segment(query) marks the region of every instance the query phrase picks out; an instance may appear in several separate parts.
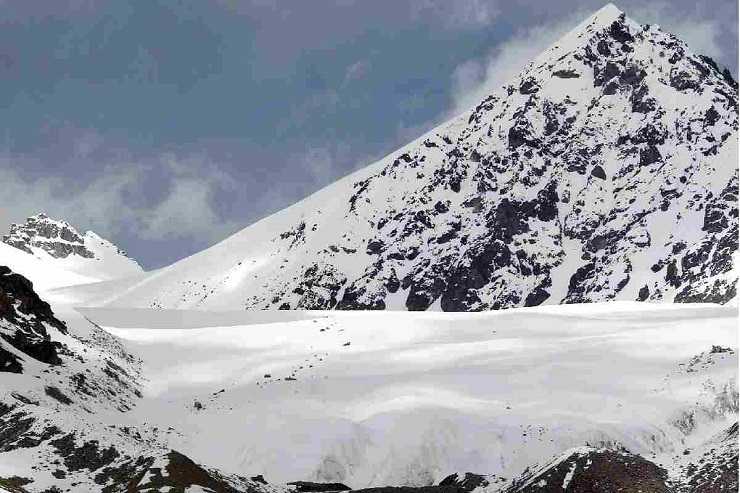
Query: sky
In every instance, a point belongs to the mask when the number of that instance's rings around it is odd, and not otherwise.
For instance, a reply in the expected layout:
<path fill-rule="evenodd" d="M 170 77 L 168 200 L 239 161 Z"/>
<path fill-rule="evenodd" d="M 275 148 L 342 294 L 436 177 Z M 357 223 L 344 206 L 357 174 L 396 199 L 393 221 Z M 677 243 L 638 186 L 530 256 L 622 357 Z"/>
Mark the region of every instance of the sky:
<path fill-rule="evenodd" d="M 0 232 L 40 211 L 110 239 L 148 269 L 160 267 L 197 252 L 387 154 L 440 123 L 469 108 L 587 16 L 604 5 L 604 1 L 576 0 L 284 0 L 0 0 Z M 738 76 L 738 5 L 736 0 L 663 0 L 652 2 L 630 0 L 615 3 L 638 23 L 656 23 L 684 39 L 695 52 L 709 55 Z"/>

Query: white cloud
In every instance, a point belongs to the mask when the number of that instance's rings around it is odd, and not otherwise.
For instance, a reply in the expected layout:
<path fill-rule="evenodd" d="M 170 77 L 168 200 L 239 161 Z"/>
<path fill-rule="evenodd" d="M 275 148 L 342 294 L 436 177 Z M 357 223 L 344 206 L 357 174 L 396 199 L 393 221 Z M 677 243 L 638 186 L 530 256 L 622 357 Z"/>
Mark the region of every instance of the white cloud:
<path fill-rule="evenodd" d="M 140 169 L 132 166 L 124 165 L 104 169 L 100 178 L 83 187 L 76 187 L 67 181 L 57 177 L 36 177 L 29 179 L 21 177 L 14 167 L 15 163 L 12 158 L 3 157 L 0 169 L 0 183 L 2 183 L 2 209 L 0 209 L 0 231 L 6 231 L 10 223 L 22 221 L 26 216 L 47 210 L 51 216 L 66 218 L 78 224 L 85 224 L 101 233 L 110 235 L 118 230 L 121 224 L 129 221 L 130 208 L 126 206 L 124 198 L 125 190 L 135 185 L 140 179 Z M 110 217 L 117 217 L 117 224 L 111 222 Z"/>
<path fill-rule="evenodd" d="M 21 163 L 20 158 L 0 157 L 0 181 L 3 185 L 0 213 L 0 231 L 7 231 L 11 222 L 21 222 L 29 215 L 44 211 L 53 217 L 67 220 L 74 225 L 91 229 L 104 236 L 113 237 L 124 231 L 131 231 L 143 239 L 174 239 L 187 238 L 207 243 L 222 238 L 224 234 L 233 230 L 239 225 L 222 219 L 216 208 L 218 192 L 235 186 L 233 180 L 201 156 L 179 159 L 166 154 L 159 160 L 159 172 L 163 183 L 171 185 L 152 199 L 153 203 L 146 207 L 140 197 L 134 198 L 152 177 L 153 165 L 134 162 L 122 162 L 106 165 L 98 177 L 84 184 L 75 184 L 73 180 L 56 177 L 25 177 L 16 171 Z"/>
<path fill-rule="evenodd" d="M 479 96 L 484 90 L 484 86 L 487 88 L 494 84 L 492 81 L 485 85 L 487 72 L 485 62 L 481 60 L 469 60 L 455 67 L 452 76 L 452 83 L 453 99 L 456 109 L 455 113 L 463 110 L 459 108 L 471 106 L 476 103 Z"/>
<path fill-rule="evenodd" d="M 233 189 L 236 185 L 233 179 L 204 158 L 190 158 L 179 161 L 174 155 L 164 155 L 161 160 L 163 166 L 171 177 L 171 185 L 162 200 L 150 209 L 139 211 L 141 225 L 139 233 L 142 238 L 150 239 L 200 237 L 207 240 L 219 239 L 226 233 L 232 231 L 237 225 L 231 221 L 223 220 L 214 207 L 216 195 L 223 189 Z"/>

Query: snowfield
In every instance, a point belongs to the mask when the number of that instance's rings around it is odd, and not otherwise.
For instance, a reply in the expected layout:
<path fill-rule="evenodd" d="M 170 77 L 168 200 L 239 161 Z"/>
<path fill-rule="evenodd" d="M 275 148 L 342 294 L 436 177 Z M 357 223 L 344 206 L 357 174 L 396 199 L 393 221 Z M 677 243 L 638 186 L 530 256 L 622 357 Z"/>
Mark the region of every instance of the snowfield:
<path fill-rule="evenodd" d="M 44 293 L 51 289 L 69 286 L 84 286 L 97 281 L 97 279 L 85 276 L 66 270 L 47 261 L 24 252 L 18 249 L 0 242 L 0 252 L 1 264 L 8 267 L 34 282 L 34 286 L 39 292 Z"/>
<path fill-rule="evenodd" d="M 478 314 L 382 312 L 311 312 L 309 319 L 299 320 L 293 312 L 277 312 L 267 321 L 237 323 L 233 314 L 203 316 L 203 312 L 156 312 L 155 327 L 135 326 L 143 320 L 141 311 L 86 309 L 83 314 L 123 341 L 127 349 L 143 360 L 144 397 L 133 410 L 115 419 L 177 431 L 167 434 L 169 447 L 227 473 L 262 474 L 271 482 L 302 480 L 340 481 L 352 487 L 431 484 L 456 471 L 472 471 L 508 477 L 575 446 L 620 444 L 667 467 L 692 443 L 700 443 L 737 419 L 737 307 L 693 306 L 617 303 L 518 309 Z M 189 317 L 199 320 L 182 329 Z M 691 427 L 684 426 L 687 416 L 693 416 Z"/>

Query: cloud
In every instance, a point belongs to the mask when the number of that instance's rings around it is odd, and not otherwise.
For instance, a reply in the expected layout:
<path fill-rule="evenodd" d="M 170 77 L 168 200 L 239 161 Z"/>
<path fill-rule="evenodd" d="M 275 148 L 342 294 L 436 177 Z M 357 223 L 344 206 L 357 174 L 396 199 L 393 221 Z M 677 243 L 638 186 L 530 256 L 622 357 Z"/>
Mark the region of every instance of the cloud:
<path fill-rule="evenodd" d="M 217 207 L 219 194 L 235 190 L 236 183 L 231 178 L 202 156 L 179 158 L 169 153 L 152 162 L 125 162 L 107 163 L 95 177 L 83 183 L 57 176 L 27 177 L 21 175 L 17 170 L 22 169 L 23 157 L 7 156 L 0 158 L 0 180 L 2 187 L 2 207 L 0 211 L 0 231 L 6 231 L 11 222 L 22 222 L 26 216 L 45 211 L 52 217 L 67 220 L 76 226 L 91 229 L 104 236 L 115 237 L 125 232 L 131 232 L 140 238 L 153 240 L 188 239 L 199 244 L 207 244 L 221 238 L 238 227 L 233 221 L 225 220 Z M 143 191 L 155 180 L 161 188 L 151 192 L 148 198 Z"/>
<path fill-rule="evenodd" d="M 337 165 L 333 154 L 327 147 L 313 147 L 306 150 L 305 154 L 300 156 L 300 165 L 307 173 L 313 182 L 319 184 L 325 183 L 335 177 Z"/>
<path fill-rule="evenodd" d="M 47 210 L 51 216 L 67 218 L 79 224 L 89 224 L 103 234 L 112 234 L 119 228 L 108 219 L 112 213 L 119 217 L 119 221 L 125 222 L 130 211 L 123 200 L 126 189 L 134 186 L 140 180 L 138 168 L 122 165 L 115 168 L 109 167 L 104 169 L 100 178 L 82 187 L 78 187 L 58 177 L 35 177 L 29 180 L 23 177 L 13 168 L 18 165 L 18 160 L 5 156 L 0 161 L 0 180 L 3 184 L 2 193 L 2 208 L 0 212 L 0 230 L 6 231 L 10 223 L 22 221 L 26 216 Z"/>
<path fill-rule="evenodd" d="M 301 184 L 305 191 L 302 195 L 306 195 L 378 160 L 385 156 L 385 152 L 379 154 L 363 153 L 357 153 L 357 149 L 350 145 L 340 142 L 333 142 L 324 144 L 315 144 L 308 147 L 302 152 L 295 154 L 291 160 L 293 169 L 303 171 L 303 176 L 294 176 L 292 180 Z M 399 146 L 393 143 L 393 149 Z"/>
<path fill-rule="evenodd" d="M 724 52 L 718 40 L 718 27 L 715 23 L 710 21 L 690 22 L 684 20 L 674 25 L 671 31 L 687 43 L 690 49 L 697 54 L 704 54 L 716 59 L 724 58 Z"/>
<path fill-rule="evenodd" d="M 16 22 L 21 21 L 35 20 L 46 17 L 57 17 L 72 18 L 97 12 L 105 8 L 109 1 L 107 0 L 57 0 L 53 2 L 46 2 L 42 3 L 17 1 L 13 0 L 0 0 L 0 8 L 3 8 L 4 19 Z"/>
<path fill-rule="evenodd" d="M 360 60 L 347 67 L 345 72 L 344 85 L 351 81 L 364 78 L 370 69 L 370 62 L 367 60 Z"/>
<path fill-rule="evenodd" d="M 90 131 L 89 130 L 84 132 L 80 135 L 72 140 L 73 150 L 75 156 L 84 159 L 90 157 L 104 142 L 103 138 L 96 132 Z"/>
<path fill-rule="evenodd" d="M 674 34 L 687 43 L 690 49 L 695 53 L 708 55 L 715 59 L 723 59 L 726 54 L 719 39 L 721 34 L 725 29 L 716 17 L 711 19 L 700 19 L 696 16 L 688 16 L 683 12 L 678 13 L 671 5 L 665 2 L 655 2 L 648 4 L 644 4 L 631 10 L 628 15 L 632 18 L 641 23 L 657 24 L 664 30 Z"/>
<path fill-rule="evenodd" d="M 499 9 L 495 2 L 488 0 L 473 0 L 459 1 L 437 0 L 418 0 L 411 3 L 413 19 L 422 20 L 427 16 L 431 16 L 442 22 L 443 27 L 453 29 L 476 29 L 491 24 L 499 13 Z"/>
<path fill-rule="evenodd" d="M 487 72 L 486 67 L 486 61 L 478 60 L 469 60 L 455 67 L 451 77 L 451 85 L 453 93 L 453 99 L 456 113 L 460 112 L 462 107 L 472 106 L 480 96 L 484 90 L 494 85 L 495 80 L 486 81 Z"/>
<path fill-rule="evenodd" d="M 161 161 L 171 183 L 166 193 L 155 206 L 138 212 L 140 218 L 139 236 L 144 239 L 176 239 L 198 237 L 209 241 L 219 239 L 226 233 L 234 230 L 238 225 L 223 218 L 215 208 L 216 198 L 220 193 L 234 190 L 237 185 L 233 179 L 204 157 L 191 157 L 180 160 L 170 153 L 162 157 Z"/>
<path fill-rule="evenodd" d="M 532 26 L 517 32 L 508 40 L 500 44 L 484 58 L 468 60 L 457 66 L 452 75 L 451 88 L 451 103 L 450 117 L 472 108 L 493 91 L 497 89 L 519 73 L 526 64 L 545 50 L 593 12 L 584 10 L 579 10 L 549 24 Z"/>
<path fill-rule="evenodd" d="M 330 115 L 336 112 L 341 103 L 341 99 L 339 94 L 336 90 L 330 89 L 313 92 L 299 104 L 292 108 L 288 114 L 278 122 L 276 129 L 278 135 L 282 135 L 301 128 L 312 120 L 313 116 L 318 113 L 326 115 Z"/>

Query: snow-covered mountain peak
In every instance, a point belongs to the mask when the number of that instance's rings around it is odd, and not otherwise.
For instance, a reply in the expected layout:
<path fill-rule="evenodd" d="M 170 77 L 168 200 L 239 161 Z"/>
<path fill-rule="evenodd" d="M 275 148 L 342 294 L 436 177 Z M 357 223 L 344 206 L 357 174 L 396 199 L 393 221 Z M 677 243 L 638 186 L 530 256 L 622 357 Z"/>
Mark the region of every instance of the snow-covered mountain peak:
<path fill-rule="evenodd" d="M 48 261 L 63 269 L 96 279 L 102 280 L 128 276 L 141 273 L 142 269 L 136 261 L 127 257 L 126 253 L 110 242 L 91 231 L 81 234 L 66 221 L 54 219 L 42 212 L 29 217 L 21 224 L 12 224 L 8 234 L 2 237 L 3 242 L 27 253 Z"/>
<path fill-rule="evenodd" d="M 613 3 L 607 3 L 592 15 L 587 21 L 591 21 L 592 23 L 594 19 L 599 20 L 603 22 L 610 22 L 614 20 L 625 13 L 620 9 Z"/>
<path fill-rule="evenodd" d="M 565 44 L 565 41 L 585 33 L 609 27 L 616 22 L 626 22 L 633 25 L 637 25 L 635 22 L 627 18 L 624 12 L 612 3 L 608 3 L 585 19 L 578 25 L 560 40 L 559 44 Z"/>
<path fill-rule="evenodd" d="M 550 57 L 558 52 L 573 50 L 586 43 L 594 33 L 605 31 L 614 25 L 616 30 L 621 25 L 626 25 L 632 28 L 639 28 L 639 24 L 628 18 L 625 13 L 618 8 L 613 3 L 609 3 L 595 12 L 559 39 L 552 45 L 532 61 L 531 65 L 536 65 L 538 61 Z"/>
<path fill-rule="evenodd" d="M 3 236 L 3 241 L 30 254 L 34 253 L 32 248 L 41 248 L 54 258 L 65 258 L 72 254 L 88 258 L 92 258 L 95 255 L 84 248 L 83 240 L 79 233 L 65 221 L 60 221 L 49 218 L 45 213 L 39 213 L 27 218 L 25 223 L 21 224 L 12 223 L 9 234 Z"/>
<path fill-rule="evenodd" d="M 263 220 L 207 250 L 157 272 L 115 300 L 114 304 L 159 307 L 326 309 L 484 310 L 553 303 L 625 300 L 726 302 L 736 295 L 732 256 L 737 250 L 737 134 L 738 122 L 737 83 L 709 57 L 693 54 L 684 42 L 659 28 L 634 22 L 612 5 L 605 6 L 532 61 L 522 71 L 471 109 L 377 162 L 333 184 L 289 208 Z"/>

